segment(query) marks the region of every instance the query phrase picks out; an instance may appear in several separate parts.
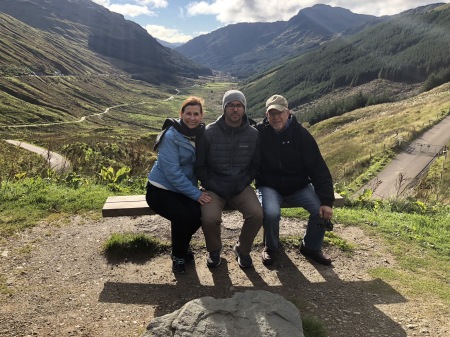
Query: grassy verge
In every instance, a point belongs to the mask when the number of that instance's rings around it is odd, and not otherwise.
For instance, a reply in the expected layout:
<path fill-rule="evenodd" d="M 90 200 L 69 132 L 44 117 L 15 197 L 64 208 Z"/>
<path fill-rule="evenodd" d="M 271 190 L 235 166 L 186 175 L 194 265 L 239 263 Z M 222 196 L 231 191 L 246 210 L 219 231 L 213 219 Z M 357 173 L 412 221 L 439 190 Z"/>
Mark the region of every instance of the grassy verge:
<path fill-rule="evenodd" d="M 446 152 L 434 161 L 428 171 L 419 184 L 418 193 L 417 197 L 422 200 L 426 200 L 432 202 L 446 204 L 450 204 L 450 162 L 448 154 L 448 150 L 450 147 L 450 142 L 446 146 Z"/>
<path fill-rule="evenodd" d="M 398 264 L 387 268 L 378 268 L 370 271 L 372 276 L 386 281 L 405 294 L 416 297 L 437 299 L 450 306 L 450 287 L 448 283 L 450 276 L 450 219 L 448 208 L 443 207 L 439 208 L 431 207 L 421 204 L 422 208 L 417 209 L 417 203 L 397 200 L 383 202 L 376 202 L 370 209 L 355 207 L 351 208 L 347 207 L 334 209 L 334 217 L 337 222 L 346 225 L 353 225 L 363 228 L 368 235 L 375 235 L 381 237 L 388 250 L 395 256 Z M 332 233 L 327 233 L 325 241 L 329 244 L 335 244 L 345 251 L 346 243 Z M 284 216 L 291 216 L 306 219 L 308 215 L 303 209 L 287 209 L 282 211 Z M 400 205 L 405 208 L 405 212 L 400 212 L 396 210 Z M 416 209 L 416 213 L 411 212 L 411 209 Z M 347 251 L 351 252 L 351 246 Z"/>
<path fill-rule="evenodd" d="M 107 186 L 95 185 L 87 183 L 76 188 L 68 186 L 63 183 L 57 183 L 51 179 L 35 178 L 27 178 L 14 182 L 5 182 L 0 185 L 0 203 L 2 207 L 0 210 L 0 237 L 8 236 L 16 232 L 35 225 L 39 222 L 49 219 L 56 220 L 64 217 L 70 214 L 77 214 L 92 211 L 100 212 L 107 197 L 113 193 Z"/>

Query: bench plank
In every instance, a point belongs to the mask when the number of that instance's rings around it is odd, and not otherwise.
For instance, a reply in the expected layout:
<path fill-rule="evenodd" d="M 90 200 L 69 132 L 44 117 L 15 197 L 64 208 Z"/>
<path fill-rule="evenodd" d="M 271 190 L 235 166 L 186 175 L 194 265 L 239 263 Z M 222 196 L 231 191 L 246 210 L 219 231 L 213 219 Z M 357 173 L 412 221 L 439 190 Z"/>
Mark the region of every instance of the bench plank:
<path fill-rule="evenodd" d="M 145 195 L 130 195 L 126 196 L 112 196 L 108 197 L 102 209 L 102 216 L 106 217 L 133 216 L 150 215 L 156 214 L 148 205 L 145 198 Z M 337 193 L 335 193 L 335 201 L 333 205 L 335 207 L 342 207 L 344 204 L 344 198 Z M 295 206 L 285 204 L 281 204 L 282 208 L 291 208 Z"/>
<path fill-rule="evenodd" d="M 108 197 L 103 207 L 102 212 L 102 217 L 134 216 L 149 215 L 157 214 L 148 206 L 145 197 L 145 195 L 132 195 L 128 196 L 112 196 Z"/>

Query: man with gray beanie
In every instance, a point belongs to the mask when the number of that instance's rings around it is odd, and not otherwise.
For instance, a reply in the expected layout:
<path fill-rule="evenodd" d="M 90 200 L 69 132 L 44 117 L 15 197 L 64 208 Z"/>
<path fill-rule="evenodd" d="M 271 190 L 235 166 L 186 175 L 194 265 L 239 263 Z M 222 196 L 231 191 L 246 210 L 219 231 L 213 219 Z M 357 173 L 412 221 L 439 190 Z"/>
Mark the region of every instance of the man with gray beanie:
<path fill-rule="evenodd" d="M 212 199 L 210 203 L 202 205 L 202 227 L 208 252 L 207 267 L 217 267 L 221 262 L 222 243 L 221 235 L 222 212 L 226 205 L 242 213 L 244 221 L 238 241 L 233 249 L 240 267 L 245 268 L 253 266 L 250 254 L 253 242 L 263 222 L 263 214 L 261 206 L 253 189 L 250 185 L 254 179 L 260 163 L 259 135 L 257 130 L 249 124 L 249 120 L 246 115 L 246 99 L 243 93 L 237 90 L 230 90 L 224 94 L 222 103 L 223 113 L 216 121 L 206 126 L 204 134 L 199 141 L 196 148 L 197 154 L 195 172 L 203 187 L 208 193 Z"/>

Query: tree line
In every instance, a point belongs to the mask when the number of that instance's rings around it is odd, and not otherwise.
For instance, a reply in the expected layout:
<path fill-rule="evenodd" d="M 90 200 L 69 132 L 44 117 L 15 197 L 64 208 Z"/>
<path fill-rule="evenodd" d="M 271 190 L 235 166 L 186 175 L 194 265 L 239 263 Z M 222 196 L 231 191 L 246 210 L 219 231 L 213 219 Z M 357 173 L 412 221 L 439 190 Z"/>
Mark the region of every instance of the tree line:
<path fill-rule="evenodd" d="M 256 75 L 243 84 L 242 89 L 247 95 L 250 115 L 259 116 L 264 109 L 264 101 L 274 93 L 283 94 L 293 107 L 308 103 L 335 89 L 346 87 L 354 87 L 379 79 L 410 84 L 415 83 L 423 83 L 423 90 L 428 90 L 450 80 L 450 34 L 450 5 L 443 9 L 420 14 L 410 14 L 400 15 L 378 25 L 370 27 L 350 38 L 342 38 L 289 61 L 275 69 Z M 361 104 L 367 105 L 384 101 L 388 97 L 362 97 L 358 95 L 343 102 L 336 102 L 315 115 L 309 114 L 312 123 L 328 116 L 335 115 L 353 105 L 357 107 Z M 336 108 L 331 112 L 333 104 Z M 345 103 L 344 107 L 337 105 Z"/>

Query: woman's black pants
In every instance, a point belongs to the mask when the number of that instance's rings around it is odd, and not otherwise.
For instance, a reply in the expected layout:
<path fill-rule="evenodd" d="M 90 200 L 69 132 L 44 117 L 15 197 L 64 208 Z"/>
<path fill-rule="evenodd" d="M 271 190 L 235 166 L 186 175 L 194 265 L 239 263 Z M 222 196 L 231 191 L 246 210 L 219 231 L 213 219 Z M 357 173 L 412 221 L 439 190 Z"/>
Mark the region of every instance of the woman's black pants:
<path fill-rule="evenodd" d="M 201 225 L 201 207 L 199 203 L 182 194 L 156 187 L 150 184 L 147 184 L 146 200 L 151 209 L 156 213 L 167 219 L 171 222 L 172 255 L 179 257 L 185 257 L 187 251 L 192 237 Z"/>

